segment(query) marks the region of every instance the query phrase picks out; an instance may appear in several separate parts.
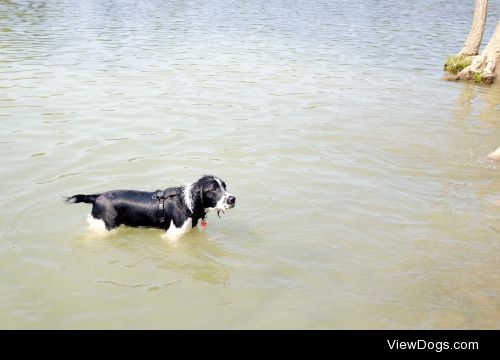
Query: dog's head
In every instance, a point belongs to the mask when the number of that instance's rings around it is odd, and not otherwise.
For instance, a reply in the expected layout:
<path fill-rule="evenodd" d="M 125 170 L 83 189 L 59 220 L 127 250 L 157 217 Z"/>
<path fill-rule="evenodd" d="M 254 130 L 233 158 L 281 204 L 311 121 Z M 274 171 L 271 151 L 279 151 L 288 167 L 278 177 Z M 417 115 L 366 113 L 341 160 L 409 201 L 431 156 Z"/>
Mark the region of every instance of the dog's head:
<path fill-rule="evenodd" d="M 194 183 L 190 185 L 190 194 L 194 205 L 200 206 L 206 212 L 210 210 L 222 210 L 222 211 L 235 207 L 236 197 L 227 191 L 225 182 L 220 178 L 210 175 L 205 175 Z"/>

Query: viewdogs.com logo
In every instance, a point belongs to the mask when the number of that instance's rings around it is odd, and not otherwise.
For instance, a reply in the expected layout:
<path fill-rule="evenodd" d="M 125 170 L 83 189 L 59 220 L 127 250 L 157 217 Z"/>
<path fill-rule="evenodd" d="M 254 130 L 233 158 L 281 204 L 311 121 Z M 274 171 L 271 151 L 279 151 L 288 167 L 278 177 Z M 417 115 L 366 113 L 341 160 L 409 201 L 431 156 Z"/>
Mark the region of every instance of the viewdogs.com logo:
<path fill-rule="evenodd" d="M 390 350 L 429 350 L 433 351 L 440 352 L 444 350 L 478 350 L 479 346 L 478 342 L 470 342 L 464 341 L 460 342 L 458 341 L 451 343 L 447 341 L 430 341 L 419 339 L 420 340 L 412 341 L 386 340 Z"/>

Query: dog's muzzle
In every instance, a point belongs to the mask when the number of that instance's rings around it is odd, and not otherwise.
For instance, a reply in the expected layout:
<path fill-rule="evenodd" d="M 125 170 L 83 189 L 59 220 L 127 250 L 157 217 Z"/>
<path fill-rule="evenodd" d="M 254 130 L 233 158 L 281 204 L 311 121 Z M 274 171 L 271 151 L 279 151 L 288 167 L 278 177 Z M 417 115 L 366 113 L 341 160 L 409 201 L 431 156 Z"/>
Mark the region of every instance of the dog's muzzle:
<path fill-rule="evenodd" d="M 228 207 L 226 208 L 233 208 L 235 205 L 236 198 L 233 196 L 231 195 L 227 197 L 226 202 L 226 203 Z"/>
<path fill-rule="evenodd" d="M 236 198 L 231 194 L 227 192 L 226 192 L 223 197 L 221 197 L 214 208 L 214 209 L 223 211 L 227 209 L 233 208 L 235 205 Z"/>

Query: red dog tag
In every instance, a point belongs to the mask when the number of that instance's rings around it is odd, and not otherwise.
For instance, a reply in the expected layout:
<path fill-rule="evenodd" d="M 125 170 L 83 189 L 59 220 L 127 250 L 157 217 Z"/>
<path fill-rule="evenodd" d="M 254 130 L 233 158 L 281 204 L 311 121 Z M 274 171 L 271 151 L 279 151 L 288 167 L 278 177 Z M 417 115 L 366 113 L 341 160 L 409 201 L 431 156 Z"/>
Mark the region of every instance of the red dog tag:
<path fill-rule="evenodd" d="M 207 222 L 204 220 L 201 221 L 201 226 L 203 230 L 206 229 L 207 225 Z"/>

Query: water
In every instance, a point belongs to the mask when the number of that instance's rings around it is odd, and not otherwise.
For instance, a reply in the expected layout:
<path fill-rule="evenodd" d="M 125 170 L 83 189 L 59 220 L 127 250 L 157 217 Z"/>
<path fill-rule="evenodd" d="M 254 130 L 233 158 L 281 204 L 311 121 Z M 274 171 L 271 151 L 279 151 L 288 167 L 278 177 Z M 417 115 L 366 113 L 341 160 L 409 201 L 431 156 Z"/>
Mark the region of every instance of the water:
<path fill-rule="evenodd" d="M 485 160 L 485 155 L 500 146 L 500 86 L 486 87 L 441 81 L 443 60 L 460 49 L 470 26 L 472 7 L 471 1 L 187 1 L 63 1 L 0 1 L 0 315 L 0 328 L 498 328 L 500 324 L 500 200 L 499 165 Z M 62 196 L 124 188 L 152 190 L 192 181 L 206 173 L 219 175 L 238 198 L 237 206 L 220 219 L 211 213 L 206 231 L 194 231 L 176 244 L 165 243 L 159 230 L 123 228 L 105 240 L 89 233 L 85 220 L 90 206 L 63 204 Z M 500 3 L 491 1 L 484 47 L 500 14 Z"/>

